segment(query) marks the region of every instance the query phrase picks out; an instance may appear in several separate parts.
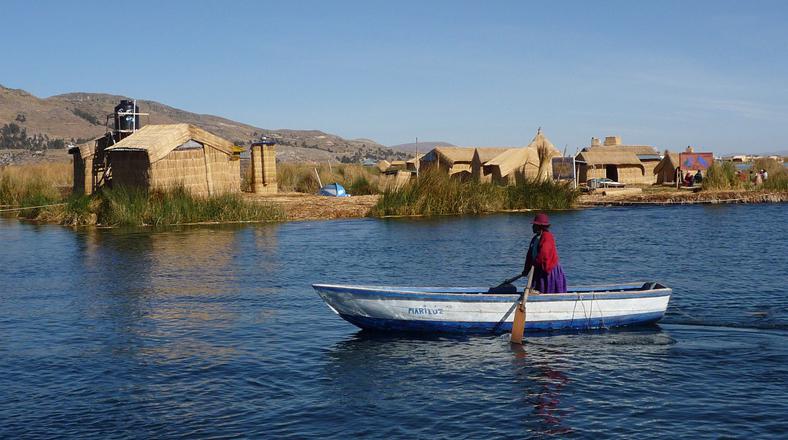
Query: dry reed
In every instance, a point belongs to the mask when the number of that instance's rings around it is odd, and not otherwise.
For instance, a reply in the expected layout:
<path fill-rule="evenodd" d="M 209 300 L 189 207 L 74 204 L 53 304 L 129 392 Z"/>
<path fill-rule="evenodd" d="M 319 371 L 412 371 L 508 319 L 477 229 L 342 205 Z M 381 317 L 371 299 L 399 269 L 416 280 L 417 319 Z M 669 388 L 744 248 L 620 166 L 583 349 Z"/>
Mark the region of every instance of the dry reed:
<path fill-rule="evenodd" d="M 396 215 L 424 215 L 475 214 L 508 210 L 527 209 L 565 209 L 571 207 L 579 195 L 577 191 L 567 185 L 547 180 L 518 178 L 516 185 L 505 186 L 475 181 L 462 181 L 452 178 L 438 170 L 431 170 L 422 173 L 418 179 L 414 179 L 399 188 L 386 190 L 376 206 L 372 210 L 370 214 L 377 217 Z"/>
<path fill-rule="evenodd" d="M 324 186 L 331 183 L 340 183 L 352 195 L 378 194 L 384 186 L 381 175 L 376 168 L 352 164 L 327 165 L 323 164 L 318 165 L 306 164 L 289 164 L 279 163 L 277 167 L 277 179 L 279 191 L 287 192 L 315 193 L 319 191 L 321 182 Z"/>
<path fill-rule="evenodd" d="M 0 168 L 0 205 L 11 207 L 37 206 L 61 202 L 70 191 L 72 184 L 72 166 L 67 163 L 39 163 L 41 164 L 11 165 Z M 23 215 L 37 214 L 35 212 L 29 212 L 23 211 Z"/>

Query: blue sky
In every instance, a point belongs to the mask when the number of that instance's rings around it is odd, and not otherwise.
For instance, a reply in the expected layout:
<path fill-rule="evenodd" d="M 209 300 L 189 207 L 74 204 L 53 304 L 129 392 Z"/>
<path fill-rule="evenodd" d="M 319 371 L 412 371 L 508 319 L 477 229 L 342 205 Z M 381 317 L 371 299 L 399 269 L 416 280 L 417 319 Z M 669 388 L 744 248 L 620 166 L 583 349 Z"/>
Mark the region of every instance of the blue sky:
<path fill-rule="evenodd" d="M 544 2 L 377 1 L 75 2 L 1 1 L 0 6 L 0 85 L 24 89 L 40 97 L 76 91 L 112 93 L 153 100 L 191 111 L 218 115 L 266 128 L 318 129 L 350 138 L 370 138 L 387 145 L 423 140 L 442 140 L 461 145 L 521 145 L 527 143 L 540 125 L 556 146 L 572 151 L 589 143 L 591 136 L 621 135 L 626 143 L 649 144 L 676 150 L 690 144 L 716 153 L 788 150 L 788 2 L 670 1 Z"/>

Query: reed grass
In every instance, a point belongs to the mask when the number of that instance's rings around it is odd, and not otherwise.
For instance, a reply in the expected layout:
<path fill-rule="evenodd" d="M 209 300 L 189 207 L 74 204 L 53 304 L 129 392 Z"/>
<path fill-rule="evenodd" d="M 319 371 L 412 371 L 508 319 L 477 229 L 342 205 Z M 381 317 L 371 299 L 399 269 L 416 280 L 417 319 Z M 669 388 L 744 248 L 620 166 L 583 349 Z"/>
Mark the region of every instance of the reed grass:
<path fill-rule="evenodd" d="M 207 197 L 196 197 L 181 187 L 163 191 L 148 191 L 139 188 L 117 187 L 112 189 L 106 188 L 91 196 L 72 196 L 65 206 L 53 208 L 43 215 L 44 219 L 70 225 L 100 224 L 107 226 L 157 226 L 207 222 L 236 222 L 251 221 L 269 222 L 285 220 L 285 215 L 281 208 L 272 204 L 244 200 L 240 194 L 226 194 Z"/>
<path fill-rule="evenodd" d="M 702 183 L 703 190 L 722 190 L 741 189 L 747 187 L 747 182 L 741 180 L 737 174 L 737 170 L 735 166 L 732 162 L 719 162 L 715 161 L 708 169 Z"/>
<path fill-rule="evenodd" d="M 485 183 L 474 181 L 460 181 L 436 170 L 423 172 L 419 177 L 398 188 L 392 188 L 385 191 L 375 207 L 371 211 L 371 215 L 378 217 L 396 215 L 426 215 L 473 214 L 520 209 L 541 209 L 546 210 L 571 208 L 580 193 L 568 185 L 547 180 L 543 181 L 520 179 L 513 186 L 501 186 L 491 183 Z"/>
<path fill-rule="evenodd" d="M 757 172 L 762 169 L 768 171 L 768 179 L 760 185 L 756 185 L 749 172 L 745 172 L 746 179 L 742 180 L 737 174 L 737 170 L 735 166 L 732 162 L 715 162 L 708 170 L 702 184 L 704 190 L 735 190 L 739 189 L 752 190 L 757 190 L 788 191 L 788 171 L 783 164 L 772 159 L 765 158 L 754 161 L 751 166 L 751 170 Z"/>
<path fill-rule="evenodd" d="M 753 168 L 758 169 L 764 169 L 768 172 L 768 176 L 767 180 L 763 182 L 762 188 L 766 190 L 781 191 L 788 191 L 788 169 L 785 168 L 783 164 L 771 159 L 760 159 L 754 163 Z"/>
<path fill-rule="evenodd" d="M 757 170 L 763 169 L 767 171 L 768 175 L 767 180 L 763 182 L 762 188 L 766 190 L 788 191 L 788 171 L 783 164 L 773 159 L 763 158 L 753 162 L 752 169 Z"/>
<path fill-rule="evenodd" d="M 353 164 L 321 165 L 280 163 L 277 167 L 277 174 L 278 190 L 286 192 L 318 193 L 321 181 L 324 186 L 331 183 L 340 183 L 352 195 L 378 194 L 384 186 L 382 177 L 376 168 Z M 321 176 L 319 181 L 317 175 Z"/>
<path fill-rule="evenodd" d="M 0 168 L 0 207 L 10 208 L 47 205 L 62 202 L 71 187 L 72 167 L 67 163 L 40 163 L 42 164 L 18 165 L 11 165 Z M 35 217 L 41 212 L 38 208 L 13 213 L 17 215 Z"/>

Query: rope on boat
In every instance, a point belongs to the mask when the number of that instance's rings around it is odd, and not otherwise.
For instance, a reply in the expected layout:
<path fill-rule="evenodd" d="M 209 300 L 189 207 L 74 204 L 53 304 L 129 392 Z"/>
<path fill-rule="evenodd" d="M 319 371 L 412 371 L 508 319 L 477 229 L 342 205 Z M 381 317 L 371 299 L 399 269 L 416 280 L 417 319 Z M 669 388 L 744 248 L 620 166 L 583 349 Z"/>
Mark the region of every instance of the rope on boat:
<path fill-rule="evenodd" d="M 44 208 L 47 207 L 56 206 L 67 205 L 67 203 L 63 202 L 65 203 L 59 203 L 43 205 L 14 208 L 0 209 L 0 212 L 5 212 L 18 211 L 30 209 Z"/>
<path fill-rule="evenodd" d="M 607 329 L 607 327 L 604 318 L 604 312 L 601 310 L 598 299 L 597 302 L 597 308 L 600 314 L 600 316 L 602 327 L 603 329 Z M 595 298 L 595 293 L 593 293 L 592 300 L 592 305 Z"/>

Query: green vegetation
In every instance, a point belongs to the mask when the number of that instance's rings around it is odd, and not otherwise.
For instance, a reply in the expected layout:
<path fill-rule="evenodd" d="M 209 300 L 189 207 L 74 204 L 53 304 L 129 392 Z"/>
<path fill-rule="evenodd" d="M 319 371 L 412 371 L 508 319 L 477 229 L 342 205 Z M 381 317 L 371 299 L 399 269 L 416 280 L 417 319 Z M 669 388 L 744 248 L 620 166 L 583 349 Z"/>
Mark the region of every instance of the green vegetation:
<path fill-rule="evenodd" d="M 280 221 L 285 219 L 283 211 L 276 205 L 247 201 L 239 194 L 226 194 L 205 198 L 193 196 L 183 188 L 177 188 L 167 191 L 148 191 L 130 188 L 106 188 L 91 196 L 81 195 L 64 196 L 71 191 L 71 166 L 67 164 L 41 164 L 0 168 L 0 204 L 10 208 L 59 204 L 55 206 L 14 211 L 8 214 L 34 220 L 54 222 L 74 226 L 99 224 L 109 226 L 168 225 L 205 222 Z"/>
<path fill-rule="evenodd" d="M 9 123 L 0 127 L 0 149 L 25 149 L 32 150 L 61 149 L 65 148 L 66 144 L 64 139 L 50 139 L 46 134 L 28 136 L 27 129 L 15 123 Z M 25 120 L 23 115 L 21 119 L 18 114 L 17 120 Z M 72 142 L 82 141 L 82 139 L 78 140 L 72 139 Z"/>
<path fill-rule="evenodd" d="M 762 169 L 766 170 L 768 174 L 768 179 L 760 186 L 756 186 L 752 176 L 748 170 L 743 172 L 743 178 L 738 174 L 735 165 L 731 162 L 715 162 L 708 170 L 702 184 L 704 190 L 754 190 L 761 189 L 765 190 L 782 191 L 788 190 L 788 172 L 782 164 L 772 159 L 767 159 L 763 158 L 753 162 L 750 169 L 756 172 Z"/>
<path fill-rule="evenodd" d="M 350 185 L 345 188 L 350 194 L 355 195 L 368 195 L 377 194 L 379 191 L 377 186 L 371 183 L 367 177 L 363 175 L 360 175 L 355 177 Z"/>
<path fill-rule="evenodd" d="M 371 214 L 378 217 L 393 215 L 422 215 L 475 214 L 516 209 L 565 209 L 571 207 L 579 195 L 578 191 L 563 183 L 556 183 L 552 181 L 537 181 L 520 178 L 514 186 L 501 186 L 490 183 L 483 183 L 472 181 L 462 182 L 439 172 L 424 172 L 418 179 L 413 180 L 399 188 L 385 191 L 378 203 L 372 210 Z"/>
<path fill-rule="evenodd" d="M 90 113 L 78 108 L 73 108 L 72 113 L 77 116 L 94 125 L 102 125 L 102 124 L 97 117 Z"/>
<path fill-rule="evenodd" d="M 176 188 L 165 191 L 147 191 L 143 189 L 118 187 L 112 189 L 106 188 L 91 196 L 71 196 L 65 206 L 54 207 L 41 214 L 38 219 L 53 221 L 70 225 L 100 224 L 107 226 L 138 226 L 149 225 L 156 226 L 208 222 L 239 222 L 250 221 L 269 222 L 285 220 L 283 210 L 274 205 L 244 200 L 240 194 L 227 194 L 208 197 L 196 197 L 183 188 Z"/>
<path fill-rule="evenodd" d="M 707 171 L 702 183 L 703 190 L 727 190 L 743 188 L 747 183 L 739 178 L 735 165 L 731 162 L 717 162 L 715 161 Z"/>
<path fill-rule="evenodd" d="M 776 160 L 764 158 L 755 161 L 752 168 L 756 170 L 763 169 L 767 171 L 768 175 L 768 179 L 763 184 L 763 189 L 767 190 L 788 191 L 788 171 L 782 163 L 776 161 Z"/>

